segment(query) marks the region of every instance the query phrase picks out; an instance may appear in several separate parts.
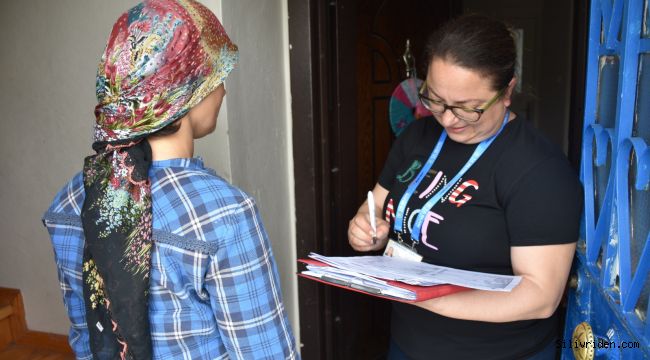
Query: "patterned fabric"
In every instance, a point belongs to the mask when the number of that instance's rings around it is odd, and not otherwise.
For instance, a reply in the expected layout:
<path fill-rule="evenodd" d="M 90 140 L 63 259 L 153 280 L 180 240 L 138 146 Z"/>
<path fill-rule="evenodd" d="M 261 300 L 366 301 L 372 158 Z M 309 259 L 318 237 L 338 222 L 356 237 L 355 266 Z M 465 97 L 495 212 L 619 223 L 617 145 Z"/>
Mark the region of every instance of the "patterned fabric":
<path fill-rule="evenodd" d="M 394 90 L 391 96 L 389 104 L 389 120 L 393 133 L 398 137 L 407 125 L 416 120 L 425 117 L 430 116 L 431 113 L 422 105 L 418 98 L 418 91 L 424 81 L 416 78 L 410 78 L 401 82 Z"/>
<path fill-rule="evenodd" d="M 122 15 L 114 25 L 98 68 L 96 86 L 98 104 L 96 108 L 95 142 L 104 142 L 137 139 L 152 133 L 180 118 L 220 85 L 232 70 L 238 60 L 237 47 L 230 40 L 215 15 L 201 4 L 191 0 L 146 0 Z"/>
<path fill-rule="evenodd" d="M 87 320 L 90 324 L 90 340 L 92 351 L 97 357 L 129 359 L 151 359 L 151 336 L 147 318 L 149 276 L 151 263 L 152 223 L 150 184 L 148 173 L 152 152 L 145 137 L 179 119 L 221 84 L 232 69 L 237 59 L 237 48 L 230 40 L 216 17 L 204 6 L 192 0 L 146 0 L 122 15 L 114 25 L 97 71 L 96 91 L 98 103 L 95 109 L 96 119 L 93 148 L 97 154 L 86 158 L 84 166 L 84 183 L 86 198 L 81 210 L 81 218 L 86 240 L 83 258 L 83 281 Z"/>
<path fill-rule="evenodd" d="M 204 167 L 201 159 L 175 159 L 153 162 L 149 175 L 151 182 L 153 218 L 153 240 L 149 292 L 149 321 L 153 344 L 153 359 L 298 359 L 294 339 L 282 301 L 278 274 L 269 242 L 253 199 Z M 87 324 L 82 286 L 82 258 L 85 239 L 80 220 L 80 212 L 85 197 L 82 175 L 78 173 L 58 194 L 43 218 L 53 244 L 63 297 L 71 322 L 69 341 L 78 359 L 92 359 L 89 344 L 89 328 L 94 324 Z"/>

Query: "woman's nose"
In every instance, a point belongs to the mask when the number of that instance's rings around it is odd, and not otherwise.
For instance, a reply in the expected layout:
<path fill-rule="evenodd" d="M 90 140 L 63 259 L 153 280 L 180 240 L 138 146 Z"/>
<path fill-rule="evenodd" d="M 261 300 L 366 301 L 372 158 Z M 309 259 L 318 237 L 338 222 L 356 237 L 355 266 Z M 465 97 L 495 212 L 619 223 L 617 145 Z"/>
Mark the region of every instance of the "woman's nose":
<path fill-rule="evenodd" d="M 454 123 L 458 121 L 458 119 L 453 113 L 450 109 L 446 109 L 440 116 L 441 125 L 445 127 L 453 125 Z"/>

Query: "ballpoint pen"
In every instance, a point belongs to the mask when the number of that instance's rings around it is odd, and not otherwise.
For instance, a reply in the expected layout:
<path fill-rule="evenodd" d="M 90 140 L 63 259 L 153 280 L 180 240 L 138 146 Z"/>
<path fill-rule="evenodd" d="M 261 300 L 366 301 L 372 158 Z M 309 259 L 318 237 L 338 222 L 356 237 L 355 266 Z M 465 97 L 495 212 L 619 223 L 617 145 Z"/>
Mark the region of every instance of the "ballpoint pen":
<path fill-rule="evenodd" d="M 375 211 L 375 207 L 374 196 L 372 191 L 368 191 L 367 198 L 369 213 L 371 227 L 373 231 L 372 242 L 373 245 L 375 245 L 377 241 L 377 231 L 376 226 Z"/>

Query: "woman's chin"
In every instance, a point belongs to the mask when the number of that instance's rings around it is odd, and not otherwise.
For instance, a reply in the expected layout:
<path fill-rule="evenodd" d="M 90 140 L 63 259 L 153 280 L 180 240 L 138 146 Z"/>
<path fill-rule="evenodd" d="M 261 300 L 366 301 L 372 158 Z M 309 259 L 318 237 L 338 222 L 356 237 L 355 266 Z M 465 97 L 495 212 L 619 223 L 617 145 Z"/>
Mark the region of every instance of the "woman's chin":
<path fill-rule="evenodd" d="M 446 129 L 448 137 L 455 142 L 465 144 L 472 144 L 472 136 L 467 131 L 467 127 L 466 127 L 460 131 L 454 131 L 454 129 Z"/>

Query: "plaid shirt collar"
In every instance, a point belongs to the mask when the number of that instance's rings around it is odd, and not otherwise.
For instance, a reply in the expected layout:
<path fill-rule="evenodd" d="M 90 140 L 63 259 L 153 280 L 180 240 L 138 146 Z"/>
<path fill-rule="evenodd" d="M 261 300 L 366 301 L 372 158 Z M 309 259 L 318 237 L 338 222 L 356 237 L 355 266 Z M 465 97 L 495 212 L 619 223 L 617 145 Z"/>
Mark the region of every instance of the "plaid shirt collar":
<path fill-rule="evenodd" d="M 206 170 L 203 159 L 200 157 L 194 157 L 192 158 L 177 158 L 162 160 L 157 160 L 152 162 L 151 167 L 152 169 L 167 168 L 183 168 L 195 170 Z"/>

